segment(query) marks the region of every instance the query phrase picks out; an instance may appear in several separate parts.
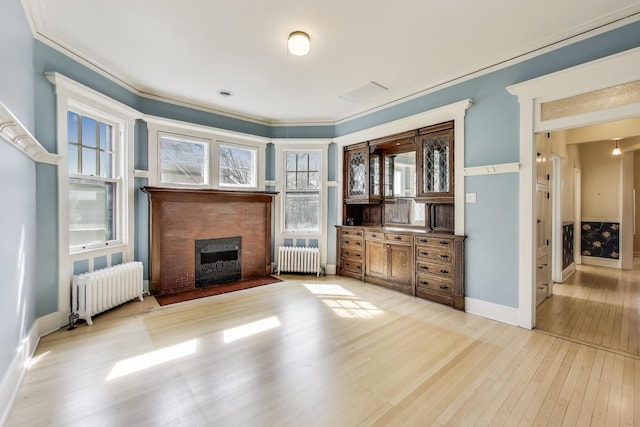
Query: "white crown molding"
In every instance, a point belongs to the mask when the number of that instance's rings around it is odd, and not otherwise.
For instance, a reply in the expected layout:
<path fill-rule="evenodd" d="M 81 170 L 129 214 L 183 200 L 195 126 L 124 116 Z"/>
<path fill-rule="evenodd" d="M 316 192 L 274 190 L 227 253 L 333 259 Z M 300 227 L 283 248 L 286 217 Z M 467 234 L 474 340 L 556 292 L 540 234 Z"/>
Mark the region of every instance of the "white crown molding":
<path fill-rule="evenodd" d="M 28 157 L 37 162 L 56 165 L 60 159 L 59 155 L 48 152 L 38 141 L 11 112 L 5 104 L 0 101 L 0 137 L 1 137 Z"/>
<path fill-rule="evenodd" d="M 141 97 L 195 109 L 254 123 L 270 126 L 329 126 L 344 123 L 403 103 L 425 95 L 516 64 L 552 51 L 640 20 L 640 4 L 633 5 L 600 18 L 575 27 L 519 50 L 487 61 L 488 63 L 479 64 L 446 80 L 436 82 L 425 88 L 415 88 L 398 97 L 397 99 L 369 109 L 331 120 L 326 118 L 316 122 L 312 120 L 299 123 L 265 119 L 230 111 L 223 111 L 209 106 L 201 105 L 161 92 L 153 94 L 127 81 L 126 77 L 112 72 L 109 67 L 90 57 L 73 49 L 62 42 L 45 35 L 46 29 L 44 12 L 36 0 L 22 0 L 26 16 L 34 38 L 66 56 L 70 57 L 95 72 Z"/>

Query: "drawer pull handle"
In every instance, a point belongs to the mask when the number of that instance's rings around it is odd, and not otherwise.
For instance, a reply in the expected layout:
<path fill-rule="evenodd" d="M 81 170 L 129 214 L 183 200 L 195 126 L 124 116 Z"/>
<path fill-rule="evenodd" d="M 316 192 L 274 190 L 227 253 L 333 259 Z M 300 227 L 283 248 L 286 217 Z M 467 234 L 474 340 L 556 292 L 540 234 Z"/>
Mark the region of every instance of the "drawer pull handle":
<path fill-rule="evenodd" d="M 420 281 L 420 284 L 425 285 L 429 285 L 429 282 L 427 281 Z"/>
<path fill-rule="evenodd" d="M 356 245 L 359 246 L 361 245 L 361 242 L 356 242 Z"/>
<path fill-rule="evenodd" d="M 427 239 L 419 239 L 419 242 L 422 243 L 427 243 L 430 241 Z"/>
<path fill-rule="evenodd" d="M 379 236 L 376 234 L 371 234 L 372 239 L 373 238 L 377 238 Z"/>
<path fill-rule="evenodd" d="M 343 256 L 348 257 L 350 254 L 348 251 L 345 251 Z"/>
<path fill-rule="evenodd" d="M 350 244 L 350 241 L 348 240 L 344 240 L 344 244 L 346 245 Z"/>
<path fill-rule="evenodd" d="M 445 274 L 449 274 L 449 271 L 442 269 L 441 268 L 440 273 Z"/>
<path fill-rule="evenodd" d="M 422 251 L 421 253 L 420 251 L 420 255 L 424 256 L 428 256 L 430 254 L 427 252 Z"/>
<path fill-rule="evenodd" d="M 449 245 L 449 242 L 447 241 L 440 241 L 439 243 L 442 245 Z"/>
<path fill-rule="evenodd" d="M 402 240 L 402 237 L 398 236 L 394 237 L 395 240 Z"/>
<path fill-rule="evenodd" d="M 360 271 L 361 267 L 360 264 L 359 266 L 358 264 L 357 269 L 359 269 Z"/>
<path fill-rule="evenodd" d="M 358 236 L 362 236 L 362 232 L 356 232 L 357 237 Z"/>
<path fill-rule="evenodd" d="M 444 254 L 439 256 L 443 259 L 448 259 L 449 257 L 448 255 Z"/>
<path fill-rule="evenodd" d="M 420 270 L 427 271 L 430 269 L 426 266 L 421 266 L 420 268 L 422 269 Z"/>
<path fill-rule="evenodd" d="M 440 288 L 444 290 L 447 289 L 449 289 L 449 287 L 445 285 L 441 285 Z"/>
<path fill-rule="evenodd" d="M 544 266 L 538 266 L 538 269 L 544 269 Z"/>
<path fill-rule="evenodd" d="M 359 257 L 361 257 L 361 255 L 362 254 L 358 253 L 354 256 Z"/>

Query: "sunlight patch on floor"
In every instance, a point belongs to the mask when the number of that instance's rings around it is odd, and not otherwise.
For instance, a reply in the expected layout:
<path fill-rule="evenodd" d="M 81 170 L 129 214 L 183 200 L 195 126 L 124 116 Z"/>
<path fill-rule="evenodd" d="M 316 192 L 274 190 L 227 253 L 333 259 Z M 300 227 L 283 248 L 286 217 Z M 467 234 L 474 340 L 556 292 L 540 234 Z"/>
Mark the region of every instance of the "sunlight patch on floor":
<path fill-rule="evenodd" d="M 29 360 L 27 365 L 27 369 L 31 369 L 50 353 L 50 351 L 46 351 L 46 352 L 34 357 Z"/>
<path fill-rule="evenodd" d="M 281 323 L 275 315 L 274 316 L 253 322 L 233 328 L 224 331 L 224 343 L 228 343 L 250 336 L 281 326 Z"/>
<path fill-rule="evenodd" d="M 361 301 L 357 295 L 339 285 L 333 284 L 303 284 L 306 288 L 320 299 L 340 317 L 345 318 L 356 318 L 369 319 L 384 313 L 384 311 L 379 309 L 371 303 L 365 301 Z"/>
<path fill-rule="evenodd" d="M 114 366 L 105 380 L 109 381 L 171 361 L 188 356 L 195 353 L 197 349 L 197 339 L 193 339 L 182 343 L 167 347 L 137 356 L 119 361 Z"/>

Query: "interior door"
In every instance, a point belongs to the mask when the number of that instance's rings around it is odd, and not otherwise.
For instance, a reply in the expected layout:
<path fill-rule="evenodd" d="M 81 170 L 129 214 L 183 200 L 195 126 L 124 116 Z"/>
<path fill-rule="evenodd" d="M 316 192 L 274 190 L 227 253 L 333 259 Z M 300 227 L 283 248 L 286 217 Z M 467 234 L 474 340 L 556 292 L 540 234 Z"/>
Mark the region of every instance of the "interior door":
<path fill-rule="evenodd" d="M 546 299 L 550 294 L 551 290 L 550 286 L 551 282 L 550 254 L 551 234 L 550 183 L 549 165 L 550 143 L 548 134 L 538 134 L 536 140 L 537 163 L 536 200 L 536 306 Z"/>

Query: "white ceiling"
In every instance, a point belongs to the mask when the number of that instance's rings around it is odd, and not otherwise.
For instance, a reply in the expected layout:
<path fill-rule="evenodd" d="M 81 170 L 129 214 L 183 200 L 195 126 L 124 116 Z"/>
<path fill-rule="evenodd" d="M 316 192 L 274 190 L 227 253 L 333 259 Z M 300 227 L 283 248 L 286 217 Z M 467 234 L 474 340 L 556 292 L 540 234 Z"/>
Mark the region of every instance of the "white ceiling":
<path fill-rule="evenodd" d="M 242 1 L 236 0 L 24 0 L 29 18 L 37 38 L 80 58 L 121 84 L 142 94 L 272 124 L 285 123 L 333 123 L 424 91 L 439 85 L 627 17 L 635 21 L 640 11 L 640 2 L 628 0 L 539 0 L 535 1 L 487 0 L 430 1 L 426 0 L 325 0 L 321 1 L 299 0 Z M 287 54 L 286 41 L 289 33 L 297 30 L 305 31 L 311 35 L 311 53 L 304 58 Z M 345 101 L 339 97 L 373 81 L 389 89 L 358 102 Z M 223 89 L 233 92 L 233 97 L 223 98 L 216 93 Z"/>

